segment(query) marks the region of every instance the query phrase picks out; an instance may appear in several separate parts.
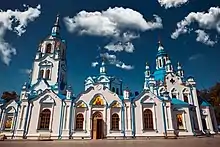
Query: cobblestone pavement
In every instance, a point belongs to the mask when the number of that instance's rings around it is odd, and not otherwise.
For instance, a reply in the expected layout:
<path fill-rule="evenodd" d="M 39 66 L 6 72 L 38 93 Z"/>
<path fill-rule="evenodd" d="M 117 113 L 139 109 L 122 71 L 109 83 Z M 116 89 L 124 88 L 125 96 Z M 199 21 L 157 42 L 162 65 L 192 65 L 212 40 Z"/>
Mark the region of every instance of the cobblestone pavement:
<path fill-rule="evenodd" d="M 0 147 L 120 147 L 170 147 L 220 147 L 220 138 L 218 135 L 217 137 L 211 138 L 198 138 L 194 137 L 190 138 L 174 139 L 159 139 L 139 140 L 99 140 L 93 141 L 95 140 L 81 141 L 74 141 L 70 140 L 62 141 L 21 141 L 23 140 L 17 141 L 8 141 L 10 140 L 4 141 L 0 141 Z"/>

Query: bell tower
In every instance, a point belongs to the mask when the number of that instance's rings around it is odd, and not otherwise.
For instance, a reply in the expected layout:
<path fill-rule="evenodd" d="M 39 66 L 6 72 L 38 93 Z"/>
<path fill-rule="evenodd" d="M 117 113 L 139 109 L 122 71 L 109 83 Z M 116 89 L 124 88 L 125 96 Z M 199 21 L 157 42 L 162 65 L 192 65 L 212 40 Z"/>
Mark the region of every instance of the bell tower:
<path fill-rule="evenodd" d="M 35 87 L 33 87 L 36 91 L 40 89 L 42 90 L 46 89 L 53 88 L 55 92 L 64 94 L 66 91 L 67 86 L 66 61 L 66 45 L 65 40 L 61 40 L 60 32 L 59 15 L 57 15 L 56 20 L 52 28 L 51 34 L 39 44 L 35 58 L 33 65 L 32 73 L 30 83 L 30 85 L 35 85 Z"/>

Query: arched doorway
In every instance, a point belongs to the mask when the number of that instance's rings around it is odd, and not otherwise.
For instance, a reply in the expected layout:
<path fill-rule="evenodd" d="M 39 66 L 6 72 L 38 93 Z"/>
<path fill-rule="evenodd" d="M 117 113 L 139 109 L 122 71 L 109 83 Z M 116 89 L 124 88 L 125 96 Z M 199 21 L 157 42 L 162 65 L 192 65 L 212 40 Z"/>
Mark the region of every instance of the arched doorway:
<path fill-rule="evenodd" d="M 96 112 L 93 114 L 92 121 L 92 139 L 103 139 L 103 123 L 104 125 L 103 120 L 102 113 L 100 112 Z"/>

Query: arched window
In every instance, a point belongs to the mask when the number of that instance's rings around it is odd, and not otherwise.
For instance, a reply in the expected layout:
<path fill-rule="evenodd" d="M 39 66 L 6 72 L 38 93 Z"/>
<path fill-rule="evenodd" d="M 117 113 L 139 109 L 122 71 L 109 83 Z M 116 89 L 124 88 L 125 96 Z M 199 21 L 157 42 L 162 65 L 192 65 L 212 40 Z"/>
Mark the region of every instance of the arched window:
<path fill-rule="evenodd" d="M 119 94 L 119 88 L 116 88 L 116 94 Z"/>
<path fill-rule="evenodd" d="M 50 79 L 50 70 L 48 68 L 46 71 L 46 76 L 45 77 L 46 79 Z"/>
<path fill-rule="evenodd" d="M 44 69 L 40 70 L 39 74 L 39 78 L 43 78 L 44 76 L 44 70 L 42 70 Z"/>
<path fill-rule="evenodd" d="M 187 95 L 189 94 L 183 93 L 183 96 L 184 102 L 188 103 L 188 96 Z"/>
<path fill-rule="evenodd" d="M 49 128 L 50 123 L 51 111 L 48 109 L 44 109 L 40 114 L 40 129 L 44 130 L 48 130 Z"/>
<path fill-rule="evenodd" d="M 165 67 L 166 64 L 166 60 L 167 59 L 163 58 L 163 63 Z"/>
<path fill-rule="evenodd" d="M 118 131 L 119 129 L 119 115 L 115 113 L 112 115 L 111 122 L 111 130 Z"/>
<path fill-rule="evenodd" d="M 113 86 L 112 88 L 112 92 L 115 92 L 115 88 Z"/>
<path fill-rule="evenodd" d="M 78 115 L 77 113 L 76 120 L 76 130 L 83 130 L 83 126 L 84 118 L 83 114 L 79 113 Z"/>
<path fill-rule="evenodd" d="M 171 98 L 177 98 L 177 92 L 175 88 L 171 90 Z"/>
<path fill-rule="evenodd" d="M 153 118 L 152 111 L 148 109 L 146 109 L 143 114 L 143 130 L 153 130 Z"/>
<path fill-rule="evenodd" d="M 50 43 L 46 45 L 46 53 L 51 53 L 51 51 L 52 45 Z"/>

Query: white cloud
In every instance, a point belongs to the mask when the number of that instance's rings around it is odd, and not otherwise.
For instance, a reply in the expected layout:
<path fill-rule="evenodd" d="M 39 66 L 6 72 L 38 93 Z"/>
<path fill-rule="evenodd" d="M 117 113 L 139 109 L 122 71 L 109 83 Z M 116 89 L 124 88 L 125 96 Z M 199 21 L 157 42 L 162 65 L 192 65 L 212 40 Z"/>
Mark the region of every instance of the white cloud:
<path fill-rule="evenodd" d="M 117 67 L 128 70 L 134 69 L 134 66 L 128 65 L 127 65 L 124 63 L 120 64 L 116 64 L 116 68 Z"/>
<path fill-rule="evenodd" d="M 190 0 L 158 0 L 159 4 L 160 2 L 161 8 L 163 6 L 167 9 L 173 7 L 179 7 L 184 4 L 188 2 Z"/>
<path fill-rule="evenodd" d="M 203 57 L 203 55 L 199 53 L 197 54 L 195 54 L 189 57 L 189 61 L 195 60 L 199 58 Z"/>
<path fill-rule="evenodd" d="M 96 67 L 98 64 L 98 62 L 92 62 L 91 66 L 94 67 Z"/>
<path fill-rule="evenodd" d="M 115 65 L 115 66 L 123 69 L 128 70 L 134 69 L 134 66 L 130 65 L 127 65 L 123 62 L 117 59 L 116 55 L 111 54 L 107 53 L 103 53 L 105 54 L 100 54 L 100 57 L 104 57 L 106 60 L 107 58 L 107 60 L 110 64 Z"/>
<path fill-rule="evenodd" d="M 94 35 L 101 36 L 119 36 L 122 30 L 127 29 L 135 30 L 139 30 L 143 31 L 156 29 L 158 28 L 162 28 L 162 21 L 160 17 L 156 15 L 154 15 L 155 19 L 155 21 L 146 21 L 143 16 L 143 15 L 136 11 L 128 8 L 116 7 L 114 8 L 110 8 L 105 11 L 99 12 L 98 11 L 94 12 L 90 12 L 82 11 L 72 18 L 69 17 L 65 17 L 64 20 L 65 23 L 69 32 L 78 32 L 82 34 Z"/>
<path fill-rule="evenodd" d="M 122 43 L 124 42 L 116 42 L 118 43 L 113 44 L 115 43 L 111 43 L 105 46 L 104 48 L 108 50 L 108 51 L 112 51 L 116 52 L 125 51 L 131 53 L 134 51 L 134 45 L 130 42 Z"/>
<path fill-rule="evenodd" d="M 218 42 L 216 41 L 214 41 L 210 40 L 210 36 L 203 30 L 199 30 L 201 29 L 195 31 L 197 34 L 196 42 L 197 41 L 207 45 L 212 46 Z"/>
<path fill-rule="evenodd" d="M 139 37 L 139 33 L 138 35 L 137 32 L 142 32 L 144 31 L 157 29 L 163 27 L 162 23 L 162 19 L 158 16 L 157 15 L 153 15 L 155 20 L 153 21 L 148 21 L 144 19 L 143 15 L 136 11 L 129 8 L 117 7 L 113 8 L 110 8 L 105 11 L 97 12 L 99 11 L 91 12 L 81 11 L 75 16 L 71 18 L 70 16 L 64 18 L 64 21 L 69 32 L 75 32 L 80 34 L 99 36 L 103 36 L 112 39 L 112 41 L 107 45 L 103 48 L 113 51 L 122 51 L 133 52 L 135 46 L 131 43 L 131 39 L 132 40 Z"/>
<path fill-rule="evenodd" d="M 218 33 L 220 33 L 220 8 L 218 7 L 211 7 L 206 14 L 206 12 L 192 12 L 187 15 L 183 20 L 177 23 L 177 29 L 172 33 L 171 38 L 176 39 L 182 34 L 189 33 L 192 29 L 188 27 L 193 23 L 198 23 L 199 28 L 200 28 L 208 30 L 214 29 L 212 30 L 217 30 Z"/>
<path fill-rule="evenodd" d="M 5 34 L 7 30 L 15 32 L 18 36 L 20 36 L 24 33 L 25 33 L 28 22 L 34 21 L 39 16 L 41 12 L 40 10 L 41 6 L 39 5 L 35 8 L 29 7 L 25 5 L 23 6 L 28 9 L 24 10 L 26 11 L 13 10 L 15 11 L 9 10 L 6 11 L 0 10 L 0 55 L 3 62 L 7 65 L 9 65 L 12 56 L 15 55 L 16 55 L 16 49 L 13 47 L 7 42 L 4 39 Z"/>

